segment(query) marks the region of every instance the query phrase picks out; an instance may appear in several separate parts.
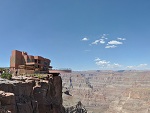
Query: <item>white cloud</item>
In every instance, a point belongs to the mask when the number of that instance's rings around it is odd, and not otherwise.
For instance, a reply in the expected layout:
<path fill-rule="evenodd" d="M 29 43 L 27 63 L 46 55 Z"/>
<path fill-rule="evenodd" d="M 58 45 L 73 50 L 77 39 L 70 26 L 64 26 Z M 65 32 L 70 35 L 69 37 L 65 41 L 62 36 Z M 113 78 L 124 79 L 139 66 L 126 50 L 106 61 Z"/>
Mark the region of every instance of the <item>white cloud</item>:
<path fill-rule="evenodd" d="M 136 70 L 140 69 L 138 70 L 143 69 L 147 69 L 148 68 L 148 64 L 140 64 L 138 65 L 134 65 L 125 67 L 128 69 L 138 69 Z"/>
<path fill-rule="evenodd" d="M 105 42 L 105 40 L 103 39 L 98 39 L 100 40 L 95 40 L 95 41 L 91 43 L 94 45 L 96 45 L 100 43 L 100 44 L 104 44 Z"/>
<path fill-rule="evenodd" d="M 94 61 L 97 66 L 99 66 L 99 68 L 106 69 L 116 69 L 114 70 L 118 69 L 116 70 L 120 69 L 124 69 L 135 70 L 141 70 L 150 69 L 150 66 L 149 68 L 148 64 L 144 63 L 142 63 L 138 65 L 130 65 L 128 66 L 122 65 L 118 63 L 113 63 L 109 61 L 98 58 L 94 58 L 96 59 Z"/>
<path fill-rule="evenodd" d="M 122 42 L 114 40 L 110 41 L 107 43 L 110 45 L 115 45 L 124 44 Z"/>
<path fill-rule="evenodd" d="M 95 40 L 95 41 L 91 43 L 97 45 L 98 42 L 99 44 L 99 40 Z"/>
<path fill-rule="evenodd" d="M 97 59 L 96 57 L 94 61 L 95 63 L 99 68 L 106 69 L 116 69 L 114 70 L 122 69 L 137 70 L 141 70 L 150 69 L 150 68 L 147 63 L 142 63 L 138 65 L 130 65 L 128 66 L 122 65 L 118 63 L 113 63 L 109 61 L 102 59 L 101 59 L 97 57 Z"/>
<path fill-rule="evenodd" d="M 103 43 L 104 45 L 105 41 L 104 39 L 100 39 L 99 41 L 102 45 Z"/>
<path fill-rule="evenodd" d="M 112 41 L 109 41 L 105 47 L 106 48 L 116 48 L 117 46 L 115 45 L 119 45 L 123 44 L 123 42 L 115 40 L 110 40 Z M 125 40 L 125 38 L 116 38 L 119 40 Z"/>
<path fill-rule="evenodd" d="M 136 67 L 144 67 L 148 66 L 148 64 L 140 64 Z"/>
<path fill-rule="evenodd" d="M 96 61 L 96 65 L 100 66 L 101 67 L 107 67 L 108 66 L 110 62 L 108 61 L 99 59 L 99 60 Z"/>
<path fill-rule="evenodd" d="M 109 34 L 104 34 L 99 38 L 101 39 L 98 39 L 91 43 L 91 44 L 95 45 L 100 44 L 105 44 L 105 40 L 109 39 L 105 37 Z"/>
<path fill-rule="evenodd" d="M 111 48 L 116 48 L 118 46 L 112 45 L 108 45 L 104 48 L 108 48 L 106 49 Z"/>
<path fill-rule="evenodd" d="M 100 37 L 103 39 L 109 39 L 105 37 L 109 34 L 104 34 Z"/>
<path fill-rule="evenodd" d="M 114 62 L 113 67 L 118 67 L 116 68 L 121 67 L 123 66 L 117 63 L 115 63 Z"/>
<path fill-rule="evenodd" d="M 97 58 L 94 60 L 96 65 L 97 65 L 101 68 L 111 69 L 118 68 L 122 67 L 123 66 L 117 63 L 112 63 L 109 61 L 99 59 L 101 58 Z"/>
<path fill-rule="evenodd" d="M 134 66 L 128 66 L 125 68 L 130 69 L 134 69 L 136 67 Z"/>
<path fill-rule="evenodd" d="M 119 40 L 127 40 L 124 38 L 116 38 Z"/>
<path fill-rule="evenodd" d="M 108 34 L 102 34 L 99 39 L 98 39 L 94 41 L 90 44 L 89 43 L 90 46 L 95 45 L 101 44 L 106 45 L 104 47 L 108 49 L 111 48 L 115 48 L 119 46 L 117 45 L 122 45 L 124 40 L 127 40 L 125 38 L 121 38 L 119 37 L 115 40 L 113 40 L 107 41 L 108 37 L 107 39 Z"/>
<path fill-rule="evenodd" d="M 85 37 L 85 38 L 82 39 L 82 41 L 88 41 L 89 39 Z"/>
<path fill-rule="evenodd" d="M 97 58 L 93 61 L 98 61 L 102 59 L 99 58 Z"/>
<path fill-rule="evenodd" d="M 109 64 L 107 68 L 115 69 L 116 68 L 121 68 L 123 66 L 117 63 L 112 63 L 114 64 Z"/>

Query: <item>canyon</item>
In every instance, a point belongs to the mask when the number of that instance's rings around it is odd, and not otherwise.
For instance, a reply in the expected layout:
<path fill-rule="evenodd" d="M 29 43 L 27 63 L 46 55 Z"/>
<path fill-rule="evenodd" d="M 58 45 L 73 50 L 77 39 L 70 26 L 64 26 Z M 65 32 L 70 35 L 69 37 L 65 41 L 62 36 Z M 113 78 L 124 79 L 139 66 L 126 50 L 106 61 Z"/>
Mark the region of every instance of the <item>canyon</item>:
<path fill-rule="evenodd" d="M 97 113 L 150 113 L 150 71 L 125 70 L 115 71 L 105 70 L 107 71 L 97 70 L 92 70 L 90 71 L 74 71 L 71 73 L 63 73 L 58 76 L 53 76 L 53 78 L 42 78 L 30 76 L 13 76 L 11 80 L 4 79 L 0 78 L 0 113 L 76 113 L 74 112 L 81 113 Z"/>
<path fill-rule="evenodd" d="M 98 70 L 96 71 L 79 71 L 73 72 L 70 74 L 61 74 L 62 79 L 63 83 L 63 103 L 64 107 L 70 107 L 76 105 L 78 101 L 81 101 L 88 113 L 150 113 L 150 71 L 142 71 L 130 70 L 110 71 L 111 70 L 105 71 Z"/>

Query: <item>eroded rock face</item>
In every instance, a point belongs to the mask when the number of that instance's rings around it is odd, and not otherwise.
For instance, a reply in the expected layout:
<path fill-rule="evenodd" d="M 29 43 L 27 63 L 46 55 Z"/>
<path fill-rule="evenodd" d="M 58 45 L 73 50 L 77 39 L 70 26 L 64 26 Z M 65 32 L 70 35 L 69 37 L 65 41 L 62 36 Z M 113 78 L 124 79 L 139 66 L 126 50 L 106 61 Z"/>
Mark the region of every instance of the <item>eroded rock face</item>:
<path fill-rule="evenodd" d="M 0 91 L 0 113 L 4 113 L 9 112 L 16 113 L 15 99 L 15 97 L 13 93 L 5 93 L 4 91 Z"/>
<path fill-rule="evenodd" d="M 9 104 L 3 101 L 2 102 L 3 98 L 6 98 L 7 101 L 11 101 L 8 95 L 5 95 L 2 99 L 2 101 L 0 98 L 0 100 L 3 105 L 4 106 L 8 106 L 6 105 L 12 106 L 16 106 L 12 108 L 16 108 L 12 110 L 8 109 L 10 108 L 5 108 L 11 111 L 11 113 L 32 113 L 36 110 L 38 103 L 37 105 L 35 98 L 34 100 L 33 93 L 34 81 L 32 81 L 26 80 L 25 82 L 19 81 L 11 81 L 5 80 L 0 83 L 0 90 L 11 93 L 12 95 L 13 93 L 13 103 L 11 103 Z M 6 94 L 8 94 L 7 92 Z"/>
<path fill-rule="evenodd" d="M 41 80 L 33 78 L 25 77 L 21 77 L 20 79 L 16 78 L 12 81 L 1 79 L 0 80 L 0 113 L 6 113 L 6 111 L 9 111 L 11 113 L 58 113 L 64 112 L 62 104 L 62 81 L 60 76 L 54 76 L 53 79 L 49 80 Z"/>
<path fill-rule="evenodd" d="M 91 112 L 98 113 L 150 113 L 150 71 L 124 71 L 120 72 L 114 71 L 89 71 L 81 72 L 83 71 L 79 72 L 74 72 L 70 74 L 61 74 L 61 75 L 63 82 L 63 105 L 66 107 L 70 107 L 76 105 L 78 101 L 81 101 L 89 113 L 93 113 Z"/>
<path fill-rule="evenodd" d="M 39 104 L 39 112 L 42 113 L 60 113 L 65 111 L 63 111 L 62 102 L 62 81 L 60 76 L 55 76 L 54 78 L 49 80 L 47 84 L 47 82 L 41 82 L 39 83 L 40 87 L 38 86 L 37 85 L 34 89 L 34 96 L 37 101 Z"/>

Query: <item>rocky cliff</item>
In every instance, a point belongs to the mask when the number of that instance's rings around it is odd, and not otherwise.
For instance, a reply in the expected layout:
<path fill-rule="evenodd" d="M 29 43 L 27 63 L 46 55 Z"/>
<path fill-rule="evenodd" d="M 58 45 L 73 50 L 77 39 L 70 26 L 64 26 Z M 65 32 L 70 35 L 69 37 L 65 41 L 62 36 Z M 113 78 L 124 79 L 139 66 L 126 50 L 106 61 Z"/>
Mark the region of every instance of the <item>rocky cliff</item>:
<path fill-rule="evenodd" d="M 53 76 L 53 78 L 51 78 L 44 80 L 32 77 L 27 77 L 17 76 L 19 77 L 14 77 L 13 80 L 0 79 L 0 113 L 64 113 L 64 109 L 62 105 L 62 81 L 60 76 Z"/>

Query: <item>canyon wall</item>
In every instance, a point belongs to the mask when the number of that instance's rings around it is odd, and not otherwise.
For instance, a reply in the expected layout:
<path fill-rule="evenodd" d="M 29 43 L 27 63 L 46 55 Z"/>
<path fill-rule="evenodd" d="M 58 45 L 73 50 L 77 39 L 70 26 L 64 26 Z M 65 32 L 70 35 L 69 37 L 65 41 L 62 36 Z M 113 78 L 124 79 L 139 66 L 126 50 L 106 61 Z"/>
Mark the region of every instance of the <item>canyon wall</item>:
<path fill-rule="evenodd" d="M 19 77 L 14 77 L 13 80 L 0 79 L 0 113 L 65 113 L 64 108 L 62 105 L 62 81 L 60 76 L 54 76 L 53 78 L 46 80 L 39 79 L 37 78 L 31 77 L 17 76 Z"/>
<path fill-rule="evenodd" d="M 150 113 L 150 71 L 98 71 L 80 71 L 78 72 L 74 72 L 70 74 L 63 74 L 61 75 L 63 82 L 63 105 L 66 107 L 72 106 L 76 105 L 78 101 L 81 101 L 89 113 L 93 113 L 91 112 L 98 113 Z"/>
<path fill-rule="evenodd" d="M 0 113 L 68 113 L 74 111 L 75 113 L 78 109 L 77 106 L 80 101 L 83 107 L 79 106 L 80 110 L 90 113 L 94 112 L 95 113 L 150 113 L 150 71 L 91 71 L 82 71 L 80 72 L 74 72 L 66 74 L 61 74 L 61 76 L 54 76 L 53 79 L 40 79 L 33 77 L 28 77 L 22 76 L 18 77 L 14 77 L 12 81 L 0 78 Z M 66 112 L 65 110 L 66 107 Z"/>

